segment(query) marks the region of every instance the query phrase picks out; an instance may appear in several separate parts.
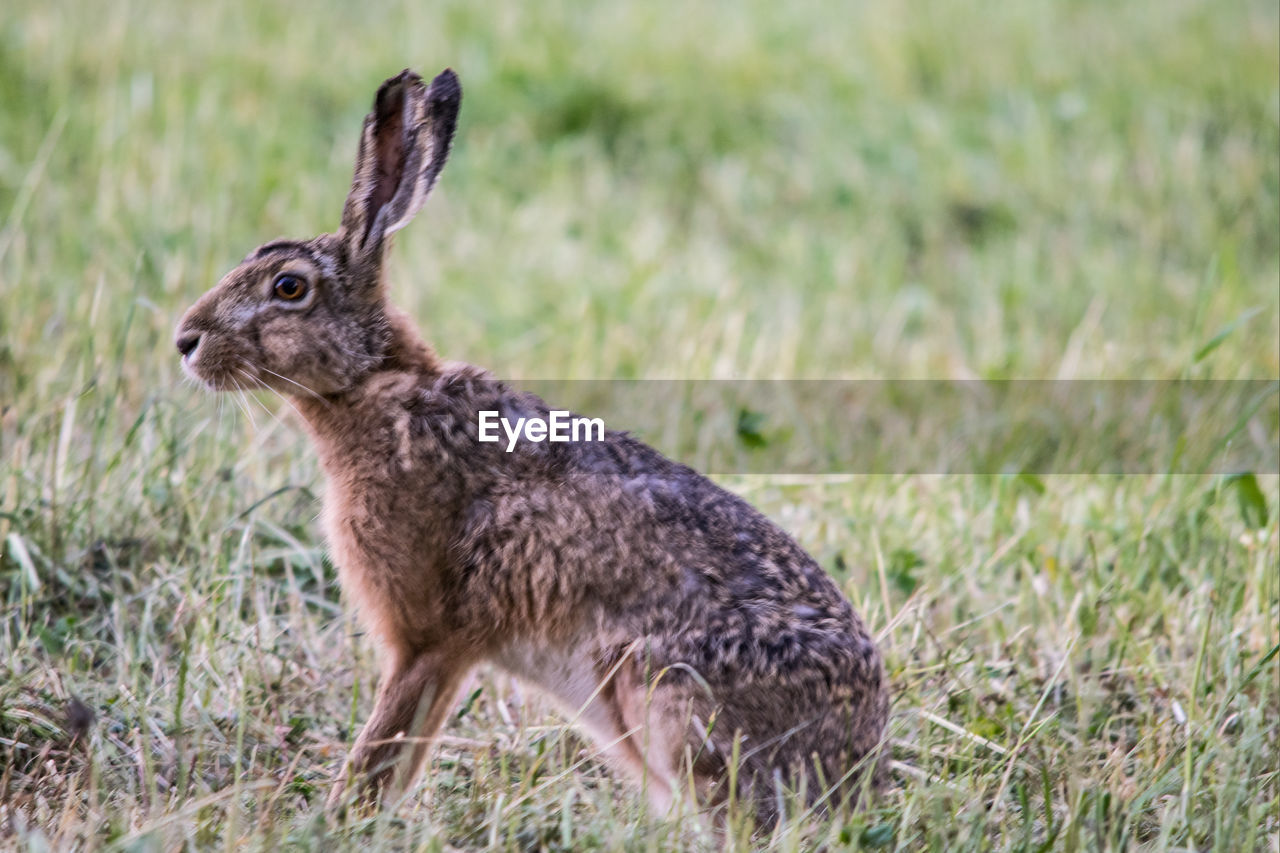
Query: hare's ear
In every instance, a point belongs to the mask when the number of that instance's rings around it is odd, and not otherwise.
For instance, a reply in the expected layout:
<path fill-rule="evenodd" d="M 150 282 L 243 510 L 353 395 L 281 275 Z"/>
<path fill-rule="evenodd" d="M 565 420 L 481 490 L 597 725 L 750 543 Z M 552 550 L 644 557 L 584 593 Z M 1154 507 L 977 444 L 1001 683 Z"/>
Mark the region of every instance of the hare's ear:
<path fill-rule="evenodd" d="M 454 71 L 446 69 L 427 86 L 417 74 L 407 69 L 399 75 L 384 82 L 377 93 L 373 110 L 365 119 L 350 193 L 345 203 L 339 235 L 352 258 L 378 259 L 387 236 L 404 226 L 423 205 L 448 156 L 461 99 L 461 87 Z"/>

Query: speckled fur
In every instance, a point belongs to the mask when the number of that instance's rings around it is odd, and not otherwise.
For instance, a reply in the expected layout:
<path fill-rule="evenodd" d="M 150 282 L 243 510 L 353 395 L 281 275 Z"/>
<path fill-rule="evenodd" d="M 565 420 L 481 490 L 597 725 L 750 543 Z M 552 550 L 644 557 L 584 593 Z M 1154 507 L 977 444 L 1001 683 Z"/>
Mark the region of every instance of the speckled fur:
<path fill-rule="evenodd" d="M 729 757 L 739 752 L 737 797 L 752 804 L 765 824 L 776 820 L 777 782 L 805 791 L 809 802 L 845 800 L 882 776 L 877 756 L 887 716 L 887 690 L 880 656 L 865 627 L 831 579 L 787 534 L 739 498 L 623 433 L 609 432 L 604 442 L 494 444 L 477 441 L 478 411 L 495 409 L 508 419 L 549 414 L 544 401 L 504 385 L 477 367 L 442 362 L 386 300 L 381 270 L 390 235 L 420 208 L 447 156 L 461 94 L 456 78 L 447 70 L 429 85 L 408 71 L 384 83 L 364 127 L 353 185 L 338 232 L 303 242 L 281 241 L 257 250 L 187 312 L 176 335 L 187 371 L 213 389 L 265 386 L 291 396 L 315 444 L 327 479 L 323 526 L 345 590 L 380 648 L 382 675 L 374 711 L 354 746 L 350 765 L 373 790 L 410 783 L 471 668 L 492 662 L 543 689 L 595 737 L 616 766 L 638 778 L 662 807 L 690 794 L 706 805 L 726 799 Z M 297 302 L 277 299 L 272 282 L 284 272 L 306 281 L 309 291 Z"/>

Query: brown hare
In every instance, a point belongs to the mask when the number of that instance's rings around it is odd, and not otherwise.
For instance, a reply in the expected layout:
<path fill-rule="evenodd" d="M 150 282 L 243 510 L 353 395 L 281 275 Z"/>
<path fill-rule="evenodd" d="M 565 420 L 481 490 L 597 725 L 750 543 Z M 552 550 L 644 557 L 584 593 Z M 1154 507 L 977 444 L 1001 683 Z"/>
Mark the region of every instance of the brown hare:
<path fill-rule="evenodd" d="M 502 418 L 550 417 L 544 401 L 508 387 L 479 368 L 442 361 L 389 302 L 382 269 L 391 238 L 422 207 L 448 156 L 462 95 L 458 78 L 448 69 L 428 84 L 408 70 L 382 84 L 363 127 L 352 184 L 337 233 L 261 245 L 187 311 L 175 334 L 185 371 L 213 390 L 264 387 L 290 396 L 315 444 L 327 481 L 322 524 L 344 588 L 380 649 L 381 679 L 373 713 L 358 737 L 334 800 L 350 774 L 370 797 L 403 790 L 412 782 L 471 669 L 490 662 L 541 689 L 584 726 L 614 766 L 634 777 L 661 809 L 690 796 L 704 807 L 736 798 L 767 824 L 776 822 L 785 789 L 820 807 L 846 803 L 881 781 L 880 747 L 889 699 L 881 659 L 868 630 L 829 576 L 785 532 L 739 498 L 624 433 L 606 432 L 602 441 L 490 443 L 478 440 L 479 412 L 499 412 Z"/>

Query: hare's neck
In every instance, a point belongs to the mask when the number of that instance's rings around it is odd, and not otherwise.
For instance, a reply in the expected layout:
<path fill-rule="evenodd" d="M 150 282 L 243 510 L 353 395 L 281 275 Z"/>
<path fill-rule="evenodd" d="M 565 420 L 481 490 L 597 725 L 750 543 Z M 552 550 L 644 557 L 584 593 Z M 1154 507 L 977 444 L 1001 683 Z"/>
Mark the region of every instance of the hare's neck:
<path fill-rule="evenodd" d="M 372 373 L 362 378 L 357 386 L 346 392 L 327 396 L 299 394 L 293 397 L 295 407 L 305 422 L 319 453 L 323 467 L 331 474 L 349 465 L 349 455 L 367 446 L 371 430 L 375 432 L 385 419 L 403 416 L 403 400 L 411 398 L 418 388 L 432 384 L 442 371 L 442 361 L 416 332 L 407 317 L 393 309 L 389 315 L 391 338 L 383 360 Z"/>
<path fill-rule="evenodd" d="M 389 345 L 381 369 L 399 372 L 408 372 L 426 375 L 438 375 L 441 371 L 441 362 L 435 352 L 422 338 L 416 330 L 407 315 L 397 309 L 389 308 L 387 316 L 391 332 Z"/>

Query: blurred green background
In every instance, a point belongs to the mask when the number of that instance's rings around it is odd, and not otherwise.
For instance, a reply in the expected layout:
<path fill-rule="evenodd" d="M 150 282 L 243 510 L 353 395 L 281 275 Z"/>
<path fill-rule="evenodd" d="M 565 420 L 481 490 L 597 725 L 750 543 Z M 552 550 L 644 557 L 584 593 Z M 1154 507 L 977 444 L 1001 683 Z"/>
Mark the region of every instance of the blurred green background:
<path fill-rule="evenodd" d="M 423 844 L 515 849 L 662 848 L 705 842 L 637 820 L 638 801 L 521 702 L 518 687 L 486 675 L 459 714 L 412 817 L 327 825 L 318 803 L 373 690 L 370 653 L 341 612 L 313 519 L 320 477 L 296 425 L 274 399 L 210 398 L 183 384 L 170 337 L 182 310 L 259 242 L 336 228 L 362 120 L 378 82 L 405 67 L 458 70 L 465 94 L 454 154 L 433 197 L 392 254 L 392 292 L 441 352 L 513 378 L 1273 378 L 1280 374 L 1280 17 L 1275 1 L 1096 0 L 632 3 L 6 2 L 0 12 L 0 759 L 0 843 L 25 847 L 108 844 L 135 849 L 309 846 L 326 830 L 366 849 Z M 1276 728 L 1276 477 L 1248 470 L 1239 477 L 973 477 L 731 478 L 724 481 L 786 525 L 842 583 L 880 637 L 895 685 L 894 787 L 877 811 L 774 838 L 778 849 L 832 848 L 1268 848 L 1277 844 Z M 98 720 L 84 732 L 65 713 L 70 696 L 81 697 Z"/>
<path fill-rule="evenodd" d="M 440 191 L 395 252 L 394 291 L 446 355 L 479 361 L 510 377 L 1145 377 L 1181 375 L 1206 337 L 1252 308 L 1257 312 L 1202 370 L 1218 378 L 1271 377 L 1280 372 L 1277 279 L 1280 238 L 1275 3 L 1024 2 L 993 12 L 982 4 L 440 4 L 33 4 L 7 3 L 0 52 L 0 212 L 5 216 L 3 274 L 7 391 L 54 387 L 80 353 L 89 326 L 105 341 L 134 304 L 139 328 L 126 344 L 139 389 L 171 381 L 177 364 L 158 355 L 179 311 L 260 241 L 336 228 L 361 119 L 380 80 L 403 67 L 458 69 L 466 90 L 457 144 Z"/>

